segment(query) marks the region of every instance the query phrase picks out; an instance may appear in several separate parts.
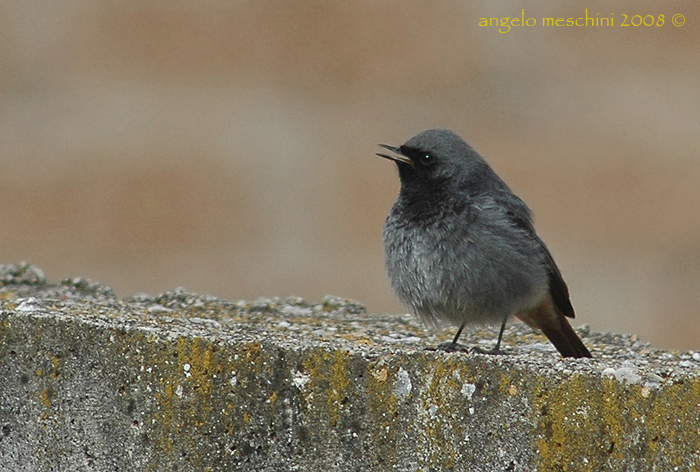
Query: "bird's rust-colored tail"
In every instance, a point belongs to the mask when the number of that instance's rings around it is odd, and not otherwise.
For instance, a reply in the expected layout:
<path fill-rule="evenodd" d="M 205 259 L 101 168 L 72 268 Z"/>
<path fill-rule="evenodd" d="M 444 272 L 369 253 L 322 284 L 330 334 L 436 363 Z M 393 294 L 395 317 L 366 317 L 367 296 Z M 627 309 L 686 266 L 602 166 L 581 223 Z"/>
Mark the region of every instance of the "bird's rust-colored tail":
<path fill-rule="evenodd" d="M 583 343 L 566 318 L 557 308 L 552 299 L 551 295 L 548 294 L 542 302 L 534 308 L 526 312 L 521 312 L 515 315 L 531 327 L 541 330 L 563 357 L 568 357 L 581 358 L 586 357 L 590 358 L 592 355 Z"/>

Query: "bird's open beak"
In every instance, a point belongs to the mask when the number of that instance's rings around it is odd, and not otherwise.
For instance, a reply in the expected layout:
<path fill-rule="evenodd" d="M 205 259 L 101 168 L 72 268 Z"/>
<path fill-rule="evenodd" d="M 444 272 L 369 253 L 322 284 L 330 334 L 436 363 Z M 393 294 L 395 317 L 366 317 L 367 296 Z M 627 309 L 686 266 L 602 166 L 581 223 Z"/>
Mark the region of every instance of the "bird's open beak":
<path fill-rule="evenodd" d="M 413 161 L 409 158 L 403 155 L 398 147 L 388 145 L 384 144 L 379 144 L 379 146 L 388 150 L 396 155 L 389 155 L 381 153 L 376 153 L 377 156 L 387 159 L 395 161 L 400 163 L 404 163 L 412 166 L 414 165 Z"/>

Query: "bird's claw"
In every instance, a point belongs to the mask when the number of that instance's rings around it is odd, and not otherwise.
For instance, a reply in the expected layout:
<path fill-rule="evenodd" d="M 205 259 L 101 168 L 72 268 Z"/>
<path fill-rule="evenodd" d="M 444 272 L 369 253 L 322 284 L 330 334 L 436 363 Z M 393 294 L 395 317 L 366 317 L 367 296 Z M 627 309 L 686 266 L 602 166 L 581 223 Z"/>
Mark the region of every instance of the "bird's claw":
<path fill-rule="evenodd" d="M 473 347 L 470 352 L 489 355 L 506 355 L 507 353 L 499 348 L 498 346 L 497 346 L 492 349 L 488 350 L 484 350 L 482 349 L 477 347 Z"/>
<path fill-rule="evenodd" d="M 507 353 L 502 350 L 498 347 L 494 347 L 493 349 L 487 350 L 482 349 L 478 347 L 473 347 L 469 348 L 459 343 L 449 342 L 444 342 L 433 348 L 428 348 L 425 350 L 436 351 L 440 351 L 450 353 L 456 352 L 471 353 L 491 355 L 506 355 Z"/>
<path fill-rule="evenodd" d="M 430 348 L 430 350 L 446 352 L 450 353 L 455 352 L 463 352 L 468 353 L 470 349 L 461 344 L 453 342 L 446 342 L 440 344 L 434 348 Z"/>

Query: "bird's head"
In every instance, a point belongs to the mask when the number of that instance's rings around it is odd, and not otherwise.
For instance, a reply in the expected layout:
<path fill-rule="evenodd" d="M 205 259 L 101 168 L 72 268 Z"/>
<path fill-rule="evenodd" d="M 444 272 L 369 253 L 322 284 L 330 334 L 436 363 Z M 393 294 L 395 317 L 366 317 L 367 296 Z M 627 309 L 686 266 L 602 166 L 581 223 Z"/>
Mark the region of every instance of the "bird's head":
<path fill-rule="evenodd" d="M 434 192 L 442 188 L 463 184 L 468 181 L 479 180 L 480 169 L 489 168 L 481 156 L 475 151 L 460 137 L 451 131 L 443 129 L 430 129 L 420 133 L 398 147 L 383 144 L 379 145 L 392 154 L 376 153 L 381 157 L 391 160 L 397 163 L 403 191 L 425 191 Z"/>

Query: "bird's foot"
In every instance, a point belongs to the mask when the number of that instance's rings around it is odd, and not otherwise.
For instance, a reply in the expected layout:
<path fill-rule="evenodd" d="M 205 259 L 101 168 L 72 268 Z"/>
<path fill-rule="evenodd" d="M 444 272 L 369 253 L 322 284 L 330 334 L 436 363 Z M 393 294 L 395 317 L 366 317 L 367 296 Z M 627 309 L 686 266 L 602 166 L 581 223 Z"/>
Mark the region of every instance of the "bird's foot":
<path fill-rule="evenodd" d="M 455 352 L 463 352 L 467 353 L 471 350 L 465 346 L 461 344 L 453 342 L 446 342 L 440 344 L 434 348 L 429 348 L 429 350 L 446 352 L 450 353 Z"/>
<path fill-rule="evenodd" d="M 434 348 L 428 348 L 425 350 L 436 351 L 440 351 L 449 353 L 458 352 L 482 354 L 491 355 L 507 355 L 507 352 L 503 351 L 499 346 L 494 347 L 493 349 L 485 350 L 478 347 L 472 347 L 470 348 L 459 343 L 451 342 L 446 342 L 440 344 Z"/>
<path fill-rule="evenodd" d="M 492 349 L 488 350 L 486 350 L 476 347 L 471 348 L 471 352 L 480 354 L 495 355 L 507 355 L 506 351 L 501 350 L 499 346 L 497 346 Z"/>

